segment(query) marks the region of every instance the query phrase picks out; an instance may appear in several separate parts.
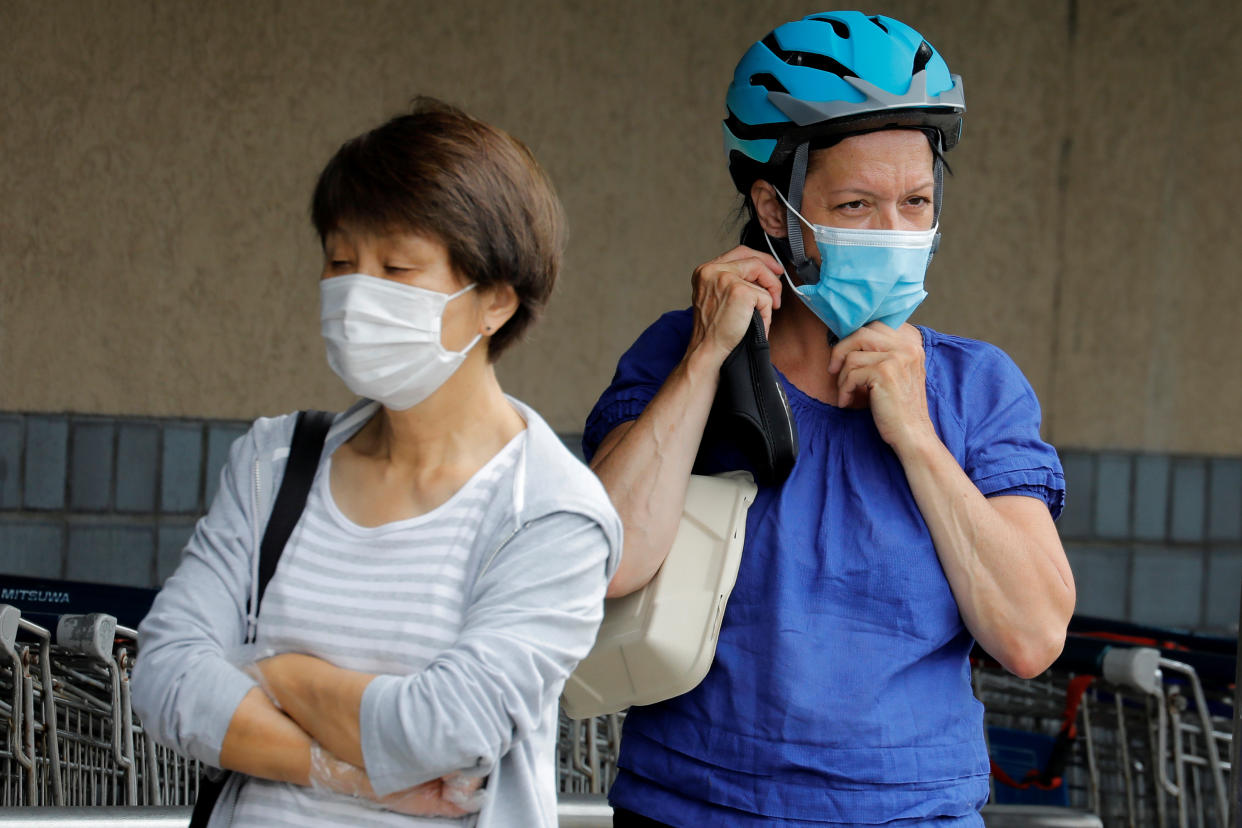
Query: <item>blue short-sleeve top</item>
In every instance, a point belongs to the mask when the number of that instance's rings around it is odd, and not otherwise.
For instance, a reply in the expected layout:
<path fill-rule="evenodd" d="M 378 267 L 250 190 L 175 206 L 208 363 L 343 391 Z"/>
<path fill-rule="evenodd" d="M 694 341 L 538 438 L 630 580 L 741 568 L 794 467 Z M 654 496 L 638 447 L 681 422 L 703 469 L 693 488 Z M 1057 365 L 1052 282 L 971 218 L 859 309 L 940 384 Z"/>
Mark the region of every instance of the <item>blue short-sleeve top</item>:
<path fill-rule="evenodd" d="M 779 486 L 762 487 L 748 514 L 746 542 L 739 574 L 723 620 L 713 666 L 700 686 L 678 698 L 629 711 L 619 761 L 622 771 L 609 796 L 613 803 L 673 825 L 910 824 L 938 818 L 945 824 L 977 824 L 977 810 L 987 798 L 989 766 L 983 739 L 982 710 L 971 691 L 968 656 L 971 642 L 901 465 L 875 428 L 870 411 L 838 409 L 807 396 L 781 376 L 799 432 L 800 454 L 789 478 Z M 1042 499 L 1055 517 L 1064 503 L 1064 478 L 1055 450 L 1039 436 L 1040 412 L 1035 394 L 1013 361 L 993 345 L 923 329 L 929 412 L 941 439 L 983 495 L 1024 495 Z M 667 313 L 645 331 L 620 360 L 615 377 L 588 417 L 583 448 L 589 458 L 613 428 L 638 416 L 685 353 L 693 324 L 689 310 Z M 740 457 L 699 458 L 704 471 L 736 469 Z"/>

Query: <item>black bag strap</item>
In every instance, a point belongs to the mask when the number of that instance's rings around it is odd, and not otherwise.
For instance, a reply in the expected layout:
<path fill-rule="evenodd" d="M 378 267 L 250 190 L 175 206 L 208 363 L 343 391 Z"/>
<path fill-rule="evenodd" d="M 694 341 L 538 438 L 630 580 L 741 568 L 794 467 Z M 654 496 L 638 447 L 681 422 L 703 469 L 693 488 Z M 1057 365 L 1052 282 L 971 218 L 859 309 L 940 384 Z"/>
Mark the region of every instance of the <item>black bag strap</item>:
<path fill-rule="evenodd" d="M 334 418 L 334 413 L 315 410 L 302 410 L 295 425 L 284 475 L 260 545 L 256 615 L 267 586 L 275 572 L 284 548 L 303 511 L 321 456 L 326 437 Z"/>
<path fill-rule="evenodd" d="M 225 772 L 216 777 L 210 777 L 203 773 L 199 775 L 197 792 L 188 828 L 206 828 L 209 822 L 211 814 L 227 780 L 233 773 Z"/>
<path fill-rule="evenodd" d="M 334 419 L 334 413 L 315 410 L 299 411 L 291 442 L 285 471 L 260 545 L 257 602 L 260 607 L 263 594 L 275 571 L 284 548 L 304 509 L 328 433 Z M 232 772 L 224 772 L 213 778 L 200 774 L 197 795 L 188 828 L 206 828 L 215 804 Z"/>

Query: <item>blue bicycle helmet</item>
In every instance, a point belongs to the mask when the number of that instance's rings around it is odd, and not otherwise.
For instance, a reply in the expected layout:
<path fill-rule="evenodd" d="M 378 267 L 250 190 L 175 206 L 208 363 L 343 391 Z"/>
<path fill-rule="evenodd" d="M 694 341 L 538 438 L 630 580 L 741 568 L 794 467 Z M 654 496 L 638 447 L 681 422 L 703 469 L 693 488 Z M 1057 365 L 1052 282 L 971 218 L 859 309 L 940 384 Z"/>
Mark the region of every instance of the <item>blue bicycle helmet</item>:
<path fill-rule="evenodd" d="M 799 210 L 808 154 L 813 145 L 851 134 L 900 127 L 921 128 L 936 137 L 934 218 L 939 218 L 943 172 L 939 153 L 954 148 L 961 135 L 965 104 L 961 77 L 951 74 L 943 58 L 918 32 L 896 19 L 853 11 L 822 12 L 778 27 L 748 50 L 737 66 L 727 94 L 727 118 L 723 121 L 724 145 L 735 187 L 745 195 L 757 178 L 779 177 L 776 171 L 791 168 L 787 199 Z M 790 239 L 796 269 L 806 265 L 795 220 L 790 214 Z"/>

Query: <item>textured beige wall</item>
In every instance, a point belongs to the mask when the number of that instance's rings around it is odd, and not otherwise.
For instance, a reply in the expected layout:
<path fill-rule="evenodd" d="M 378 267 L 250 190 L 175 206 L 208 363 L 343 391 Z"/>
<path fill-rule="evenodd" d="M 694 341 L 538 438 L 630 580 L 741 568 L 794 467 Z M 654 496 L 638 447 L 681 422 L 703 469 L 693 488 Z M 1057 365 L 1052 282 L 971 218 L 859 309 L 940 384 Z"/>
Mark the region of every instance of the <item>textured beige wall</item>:
<path fill-rule="evenodd" d="M 341 141 L 399 111 L 417 92 L 441 96 L 525 139 L 556 180 L 572 222 L 565 275 L 542 327 L 500 365 L 503 381 L 563 430 L 576 430 L 625 346 L 660 311 L 686 303 L 690 269 L 731 244 L 733 201 L 719 148 L 724 89 L 741 51 L 775 24 L 815 9 L 793 2 L 707 3 L 701 0 L 389 2 L 44 2 L 0 0 L 0 112 L 0 409 L 236 417 L 349 401 L 324 363 L 317 331 L 317 248 L 305 212 L 314 175 Z M 1242 338 L 1237 337 L 1242 236 L 1230 227 L 1236 192 L 1242 191 L 1239 29 L 1242 7 L 1232 2 L 907 2 L 884 9 L 926 33 L 966 80 L 969 117 L 945 204 L 944 244 L 928 278 L 931 296 L 916 320 L 1004 346 L 1025 370 L 1045 403 L 1047 434 L 1059 445 L 1242 454 Z"/>

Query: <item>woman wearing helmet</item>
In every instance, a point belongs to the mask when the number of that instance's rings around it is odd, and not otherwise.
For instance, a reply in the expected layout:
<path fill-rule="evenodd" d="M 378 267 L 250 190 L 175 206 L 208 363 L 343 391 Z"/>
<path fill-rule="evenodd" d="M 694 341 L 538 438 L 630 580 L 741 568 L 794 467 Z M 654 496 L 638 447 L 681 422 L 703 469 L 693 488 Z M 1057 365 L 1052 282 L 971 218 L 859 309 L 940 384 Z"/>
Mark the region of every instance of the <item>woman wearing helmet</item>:
<path fill-rule="evenodd" d="M 618 596 L 642 587 L 659 567 L 675 535 L 690 470 L 722 470 L 720 457 L 697 455 L 722 362 L 742 337 L 756 310 L 767 325 L 771 353 L 799 432 L 800 456 L 784 483 L 761 487 L 748 516 L 745 551 L 708 677 L 690 693 L 628 714 L 612 798 L 618 825 L 982 824 L 978 811 L 989 793 L 981 707 L 971 693 L 968 655 L 975 641 L 1020 677 L 1038 675 L 1059 655 L 1074 602 L 1073 579 L 1053 523 L 1064 501 L 1064 481 L 1056 452 L 1039 438 L 1039 403 L 1014 362 L 990 345 L 904 324 L 923 297 L 923 276 L 938 237 L 943 159 L 961 135 L 963 84 L 922 36 L 896 19 L 833 11 L 782 25 L 746 52 L 729 89 L 724 145 L 749 217 L 739 246 L 694 271 L 692 309 L 665 314 L 634 342 L 588 420 L 583 445 L 625 521 L 625 555 L 609 591 Z"/>

